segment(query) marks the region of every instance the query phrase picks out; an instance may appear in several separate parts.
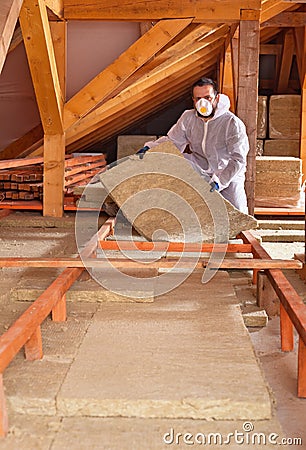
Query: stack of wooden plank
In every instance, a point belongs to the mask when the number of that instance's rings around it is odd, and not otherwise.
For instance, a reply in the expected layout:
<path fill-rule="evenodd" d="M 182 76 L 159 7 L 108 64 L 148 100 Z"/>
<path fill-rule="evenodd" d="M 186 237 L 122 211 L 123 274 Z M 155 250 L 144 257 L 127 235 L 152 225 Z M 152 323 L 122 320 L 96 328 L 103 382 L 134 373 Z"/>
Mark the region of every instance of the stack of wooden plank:
<path fill-rule="evenodd" d="M 0 171 L 0 192 L 1 200 L 7 199 L 18 200 L 26 200 L 39 199 L 42 197 L 43 189 L 43 169 L 41 165 L 32 165 L 19 168 L 13 168 Z"/>
<path fill-rule="evenodd" d="M 32 158 L 27 161 L 26 159 L 14 160 L 4 160 L 0 162 L 0 168 L 4 168 L 0 172 L 0 201 L 4 202 L 7 200 L 32 200 L 36 199 L 41 200 L 43 195 L 43 158 Z M 85 155 L 70 156 L 65 159 L 65 194 L 71 193 L 73 187 L 84 185 L 88 183 L 93 176 L 102 171 L 105 170 L 106 162 L 104 154 L 83 154 Z"/>

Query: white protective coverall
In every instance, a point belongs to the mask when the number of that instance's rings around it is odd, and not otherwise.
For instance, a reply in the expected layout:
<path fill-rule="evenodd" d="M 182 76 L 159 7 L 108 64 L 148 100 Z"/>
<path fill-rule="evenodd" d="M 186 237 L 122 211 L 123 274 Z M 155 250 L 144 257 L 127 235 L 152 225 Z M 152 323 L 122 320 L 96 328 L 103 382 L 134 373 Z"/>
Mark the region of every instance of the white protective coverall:
<path fill-rule="evenodd" d="M 206 122 L 199 117 L 194 109 L 184 111 L 182 115 L 165 136 L 153 141 L 147 142 L 145 145 L 152 148 L 160 143 L 171 140 L 182 153 L 188 144 L 192 154 L 184 153 L 184 155 L 191 163 L 199 166 L 205 174 L 211 177 L 211 181 L 216 181 L 219 185 L 219 190 L 222 195 L 226 199 L 242 212 L 248 213 L 247 200 L 244 186 L 246 166 L 246 159 L 249 148 L 249 144 L 244 123 L 235 115 L 229 111 L 230 103 L 229 98 L 223 94 L 219 94 L 219 101 L 214 116 Z"/>

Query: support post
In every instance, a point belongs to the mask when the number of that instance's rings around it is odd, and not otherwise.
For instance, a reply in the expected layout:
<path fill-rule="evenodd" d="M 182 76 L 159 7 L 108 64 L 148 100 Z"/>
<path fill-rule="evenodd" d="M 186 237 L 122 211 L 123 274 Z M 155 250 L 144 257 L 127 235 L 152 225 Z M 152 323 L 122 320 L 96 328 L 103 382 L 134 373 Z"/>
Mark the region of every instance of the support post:
<path fill-rule="evenodd" d="M 30 338 L 25 344 L 24 346 L 25 352 L 25 358 L 30 361 L 32 361 L 42 359 L 43 355 L 42 346 L 41 326 L 38 326 L 35 331 Z"/>
<path fill-rule="evenodd" d="M 66 295 L 65 293 L 62 297 L 56 304 L 52 310 L 52 320 L 56 322 L 62 322 L 66 321 L 67 316 L 66 305 Z"/>
<path fill-rule="evenodd" d="M 64 165 L 65 159 L 65 138 L 64 134 L 59 134 L 55 135 L 45 135 L 44 140 L 44 177 L 43 188 L 44 192 L 43 201 L 43 216 L 62 217 L 63 215 L 64 191 L 64 179 L 65 169 Z"/>
<path fill-rule="evenodd" d="M 4 374 L 0 373 L 0 437 L 5 437 L 8 431 L 8 418 L 7 414 L 6 401 L 4 391 L 3 379 L 3 375 Z"/>
<path fill-rule="evenodd" d="M 293 329 L 294 331 L 293 325 L 285 309 L 281 303 L 280 305 L 280 322 L 281 344 L 281 348 L 283 352 L 289 352 L 293 350 L 294 348 L 294 336 Z"/>
<path fill-rule="evenodd" d="M 267 276 L 263 271 L 258 271 L 257 288 L 257 305 L 261 308 L 265 309 L 269 317 L 278 316 L 279 314 L 280 303 L 279 299 L 272 286 Z"/>
<path fill-rule="evenodd" d="M 259 20 L 240 20 L 239 31 L 239 64 L 238 83 L 237 114 L 246 126 L 250 146 L 250 150 L 247 157 L 247 164 L 246 181 L 245 185 L 248 202 L 249 213 L 254 215 L 255 197 L 256 154 L 256 147 L 258 96 L 258 73 L 259 67 L 260 29 Z M 246 19 L 247 17 L 247 11 L 244 11 Z"/>
<path fill-rule="evenodd" d="M 306 346 L 301 337 L 299 337 L 298 358 L 298 397 L 306 398 Z"/>

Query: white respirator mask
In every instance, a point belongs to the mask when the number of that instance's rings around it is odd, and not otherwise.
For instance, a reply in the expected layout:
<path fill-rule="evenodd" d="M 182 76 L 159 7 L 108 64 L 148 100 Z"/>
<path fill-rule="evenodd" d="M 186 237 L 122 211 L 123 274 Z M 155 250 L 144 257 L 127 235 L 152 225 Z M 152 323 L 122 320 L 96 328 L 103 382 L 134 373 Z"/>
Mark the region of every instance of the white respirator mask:
<path fill-rule="evenodd" d="M 201 116 L 207 117 L 211 115 L 213 111 L 213 106 L 211 102 L 204 98 L 200 98 L 196 103 L 195 105 L 196 109 Z"/>

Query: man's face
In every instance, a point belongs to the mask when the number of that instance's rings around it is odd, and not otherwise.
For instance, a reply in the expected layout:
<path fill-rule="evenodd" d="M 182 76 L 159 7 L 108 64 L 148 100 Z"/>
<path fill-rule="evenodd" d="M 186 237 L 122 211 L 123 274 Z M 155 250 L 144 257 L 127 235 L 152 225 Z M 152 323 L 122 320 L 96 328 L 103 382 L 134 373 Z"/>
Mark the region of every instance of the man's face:
<path fill-rule="evenodd" d="M 193 90 L 193 102 L 195 107 L 196 102 L 202 98 L 203 98 L 207 100 L 211 103 L 213 107 L 213 111 L 211 115 L 208 117 L 212 117 L 214 115 L 216 107 L 217 106 L 218 96 L 215 96 L 215 94 L 213 86 L 209 85 L 204 85 L 206 86 L 195 86 Z"/>

